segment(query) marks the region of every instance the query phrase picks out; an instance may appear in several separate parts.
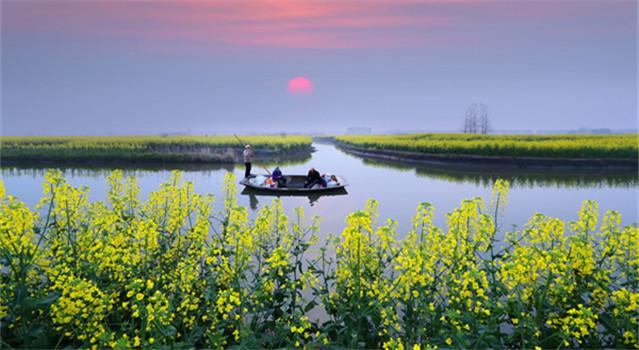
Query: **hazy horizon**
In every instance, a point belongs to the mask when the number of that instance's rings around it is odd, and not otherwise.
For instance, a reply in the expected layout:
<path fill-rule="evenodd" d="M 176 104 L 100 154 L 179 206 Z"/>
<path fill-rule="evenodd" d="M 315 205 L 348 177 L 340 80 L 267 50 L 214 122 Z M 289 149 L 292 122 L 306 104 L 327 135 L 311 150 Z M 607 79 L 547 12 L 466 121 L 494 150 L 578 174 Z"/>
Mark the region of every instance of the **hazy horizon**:
<path fill-rule="evenodd" d="M 350 127 L 370 127 L 375 132 L 398 130 L 460 131 L 466 108 L 473 103 L 486 103 L 494 130 L 574 130 L 582 128 L 637 129 L 637 3 L 633 1 L 524 1 L 520 2 L 455 0 L 359 1 L 256 1 L 140 2 L 24 1 L 2 0 L 1 55 L 1 135 L 79 135 L 183 133 L 206 134 L 281 132 L 336 133 Z M 306 77 L 313 85 L 298 93 L 286 86 L 294 77 Z"/>

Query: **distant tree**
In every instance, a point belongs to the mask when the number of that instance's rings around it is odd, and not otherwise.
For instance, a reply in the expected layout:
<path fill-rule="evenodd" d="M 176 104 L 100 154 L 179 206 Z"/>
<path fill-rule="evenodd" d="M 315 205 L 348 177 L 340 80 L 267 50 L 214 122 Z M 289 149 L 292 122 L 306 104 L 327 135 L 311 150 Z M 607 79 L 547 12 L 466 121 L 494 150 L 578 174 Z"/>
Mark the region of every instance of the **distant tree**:
<path fill-rule="evenodd" d="M 490 124 L 488 116 L 488 108 L 485 104 L 481 103 L 480 103 L 478 108 L 479 110 L 478 112 L 479 116 L 478 125 L 479 123 L 478 131 L 482 134 L 487 134 L 490 130 Z"/>
<path fill-rule="evenodd" d="M 466 111 L 464 123 L 464 133 L 475 133 L 476 131 L 476 123 L 477 117 L 475 105 L 474 103 L 473 105 L 469 106 Z"/>
<path fill-rule="evenodd" d="M 481 103 L 474 103 L 467 108 L 464 121 L 463 133 L 476 133 L 487 134 L 490 130 L 490 123 L 488 115 L 488 108 L 485 104 Z"/>

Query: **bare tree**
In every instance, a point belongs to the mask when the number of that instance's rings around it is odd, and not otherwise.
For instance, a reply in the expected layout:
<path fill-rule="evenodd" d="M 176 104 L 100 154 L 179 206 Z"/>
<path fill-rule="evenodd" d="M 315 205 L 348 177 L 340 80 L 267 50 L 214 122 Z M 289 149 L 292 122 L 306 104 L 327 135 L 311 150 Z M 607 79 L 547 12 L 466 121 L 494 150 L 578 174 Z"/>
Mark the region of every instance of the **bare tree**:
<path fill-rule="evenodd" d="M 465 117 L 464 126 L 464 133 L 475 133 L 476 131 L 477 117 L 477 113 L 475 105 L 475 103 L 467 108 Z"/>
<path fill-rule="evenodd" d="M 476 133 L 487 134 L 490 130 L 490 124 L 488 116 L 488 108 L 485 104 L 481 103 L 474 103 L 467 108 L 465 116 L 463 131 L 465 133 Z"/>
<path fill-rule="evenodd" d="M 467 109 L 464 121 L 463 132 L 464 133 L 470 133 L 471 117 L 469 111 Z"/>
<path fill-rule="evenodd" d="M 490 128 L 490 124 L 488 116 L 488 108 L 485 104 L 481 103 L 479 105 L 479 132 L 482 134 L 486 134 L 489 132 Z"/>

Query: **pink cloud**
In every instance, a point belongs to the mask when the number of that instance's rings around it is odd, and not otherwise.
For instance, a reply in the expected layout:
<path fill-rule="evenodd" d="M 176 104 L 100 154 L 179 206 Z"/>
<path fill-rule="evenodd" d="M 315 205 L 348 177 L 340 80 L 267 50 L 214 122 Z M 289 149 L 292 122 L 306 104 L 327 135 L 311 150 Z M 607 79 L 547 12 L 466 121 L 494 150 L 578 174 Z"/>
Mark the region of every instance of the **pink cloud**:
<path fill-rule="evenodd" d="M 378 47 L 411 44 L 406 38 L 421 39 L 414 36 L 405 36 L 401 33 L 380 35 L 379 30 L 423 29 L 448 23 L 449 18 L 431 15 L 404 13 L 400 10 L 413 2 L 402 3 L 386 1 L 360 2 L 268 0 L 240 1 L 147 2 L 72 2 L 54 3 L 38 2 L 18 4 L 11 3 L 12 14 L 4 25 L 9 31 L 54 32 L 80 36 L 93 35 L 108 37 L 142 39 L 154 41 L 177 40 L 207 45 L 224 44 L 234 46 L 249 46 L 321 48 Z"/>
<path fill-rule="evenodd" d="M 221 0 L 217 1 L 107 1 L 23 2 L 11 1 L 4 3 L 3 31 L 12 32 L 59 33 L 70 36 L 109 38 L 133 41 L 135 45 L 159 47 L 185 44 L 199 47 L 222 48 L 263 47 L 328 49 L 333 48 L 383 48 L 423 46 L 434 43 L 458 44 L 462 42 L 476 43 L 480 40 L 526 40 L 527 33 L 538 33 L 547 28 L 554 33 L 564 32 L 577 37 L 585 27 L 578 23 L 586 23 L 604 10 L 598 2 L 513 2 L 478 0 L 380 0 L 362 1 L 260 0 Z"/>

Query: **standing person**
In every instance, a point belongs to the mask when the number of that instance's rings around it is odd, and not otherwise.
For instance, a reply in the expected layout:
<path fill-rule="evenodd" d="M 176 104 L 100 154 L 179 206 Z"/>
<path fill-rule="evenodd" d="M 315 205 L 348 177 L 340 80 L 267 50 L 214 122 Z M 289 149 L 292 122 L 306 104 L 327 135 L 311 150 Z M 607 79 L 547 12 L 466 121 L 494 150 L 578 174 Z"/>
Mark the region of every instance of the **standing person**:
<path fill-rule="evenodd" d="M 243 157 L 245 165 L 245 178 L 247 178 L 251 175 L 251 171 L 252 163 L 254 157 L 254 153 L 252 148 L 250 144 L 246 144 L 243 153 Z"/>

